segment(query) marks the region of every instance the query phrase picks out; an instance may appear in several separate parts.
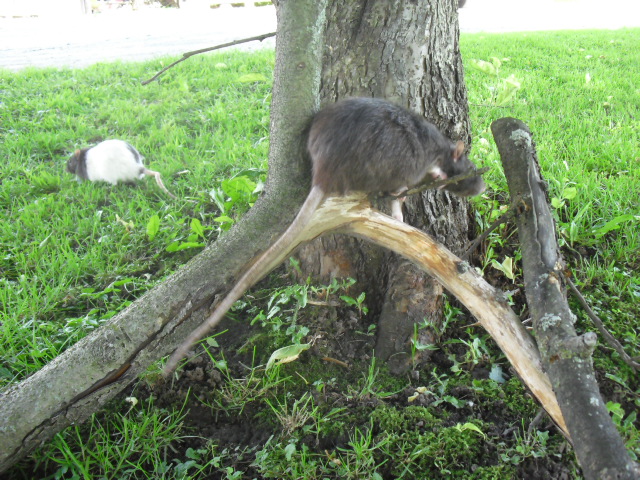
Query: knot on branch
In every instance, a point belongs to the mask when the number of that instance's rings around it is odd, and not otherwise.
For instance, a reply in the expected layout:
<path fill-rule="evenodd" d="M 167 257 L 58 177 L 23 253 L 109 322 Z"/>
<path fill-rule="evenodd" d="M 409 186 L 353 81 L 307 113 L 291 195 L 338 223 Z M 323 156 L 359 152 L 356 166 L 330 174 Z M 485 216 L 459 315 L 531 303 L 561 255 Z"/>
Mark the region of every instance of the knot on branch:
<path fill-rule="evenodd" d="M 513 209 L 516 215 L 520 216 L 528 213 L 533 207 L 532 195 L 528 193 L 523 194 L 519 194 L 512 199 L 510 209 Z"/>
<path fill-rule="evenodd" d="M 548 312 L 547 311 L 540 319 L 536 328 L 541 331 L 546 331 L 555 327 L 561 323 L 562 319 L 559 315 Z"/>
<path fill-rule="evenodd" d="M 471 270 L 473 270 L 473 268 L 468 262 L 464 261 L 458 261 L 460 262 L 456 262 L 456 269 L 458 273 L 462 275 L 463 274 Z"/>
<path fill-rule="evenodd" d="M 564 292 L 565 289 L 564 282 L 565 277 L 563 271 L 563 262 L 561 258 L 557 258 L 553 270 L 549 271 L 546 277 L 548 284 L 554 287 L 560 292 Z"/>
<path fill-rule="evenodd" d="M 597 344 L 597 335 L 593 332 L 586 332 L 588 333 L 567 339 L 564 343 L 565 345 L 565 349 L 572 351 L 573 354 L 581 358 L 587 358 L 591 356 Z"/>
<path fill-rule="evenodd" d="M 553 356 L 557 359 L 586 359 L 590 358 L 597 344 L 597 335 L 593 332 L 588 332 L 582 335 L 566 337 L 557 342 L 556 347 L 557 354 Z"/>
<path fill-rule="evenodd" d="M 529 149 L 532 147 L 532 140 L 531 136 L 529 132 L 523 129 L 515 129 L 511 134 L 509 138 L 513 141 L 515 145 L 519 147 L 523 147 Z"/>

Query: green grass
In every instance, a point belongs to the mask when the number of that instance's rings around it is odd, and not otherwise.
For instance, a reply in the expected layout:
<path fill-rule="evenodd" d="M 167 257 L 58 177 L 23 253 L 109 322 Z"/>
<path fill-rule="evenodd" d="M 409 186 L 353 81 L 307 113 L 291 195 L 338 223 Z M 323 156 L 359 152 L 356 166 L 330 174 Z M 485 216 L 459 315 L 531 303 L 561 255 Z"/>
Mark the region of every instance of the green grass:
<path fill-rule="evenodd" d="M 159 281 L 201 249 L 166 252 L 167 245 L 188 239 L 193 218 L 204 224 L 207 237 L 220 228 L 214 220 L 219 214 L 209 194 L 224 180 L 241 170 L 254 169 L 249 175 L 258 176 L 266 169 L 270 88 L 273 61 L 271 52 L 248 55 L 228 53 L 211 58 L 198 58 L 178 68 L 159 82 L 144 87 L 139 84 L 167 62 L 101 65 L 83 70 L 29 70 L 18 73 L 0 72 L 2 123 L 0 153 L 5 160 L 1 169 L 0 232 L 2 285 L 0 296 L 3 334 L 0 338 L 0 350 L 4 359 L 0 375 L 5 382 L 27 376 L 55 356 L 74 339 Z M 104 184 L 79 183 L 63 170 L 67 157 L 76 149 L 109 138 L 122 138 L 132 143 L 143 153 L 150 168 L 161 171 L 168 187 L 181 199 L 170 200 L 150 181 L 111 188 Z M 159 230 L 151 242 L 145 228 L 155 214 L 160 218 Z M 107 291 L 114 281 L 130 280 L 117 292 Z M 260 74 L 264 80 L 244 82 L 243 75 Z"/>
<path fill-rule="evenodd" d="M 99 65 L 81 70 L 32 69 L 18 73 L 0 72 L 0 235 L 0 387 L 25 378 L 147 291 L 201 250 L 201 246 L 229 226 L 218 217 L 240 215 L 256 197 L 250 195 L 266 170 L 272 52 L 251 54 L 227 53 L 190 58 L 147 87 L 139 84 L 170 61 Z M 503 384 L 471 378 L 471 370 L 504 362 L 485 336 L 469 327 L 454 330 L 461 340 L 440 346 L 453 367 L 423 372 L 420 382 L 394 378 L 365 358 L 349 370 L 326 366 L 307 353 L 307 361 L 279 367 L 266 373 L 260 366 L 274 350 L 315 333 L 305 328 L 300 305 L 290 314 L 257 319 L 267 338 L 250 338 L 243 347 L 259 357 L 242 375 L 213 353 L 223 383 L 204 401 L 214 416 L 255 414 L 250 422 L 273 426 L 274 436 L 247 451 L 219 446 L 213 438 L 201 448 L 176 453 L 175 448 L 186 439 L 181 404 L 159 413 L 146 401 L 138 407 L 111 405 L 115 415 L 97 414 L 86 425 L 64 431 L 34 457 L 38 468 L 54 478 L 200 478 L 216 471 L 223 478 L 240 478 L 242 467 L 265 478 L 383 478 L 381 471 L 393 478 L 459 478 L 490 453 L 492 464 L 482 463 L 471 478 L 515 478 L 520 465 L 562 452 L 562 438 L 517 425 L 516 438 L 504 438 L 488 420 L 476 418 L 468 400 L 509 417 L 531 420 L 537 411 L 516 379 Z M 534 133 L 542 171 L 555 204 L 563 251 L 584 293 L 632 355 L 639 355 L 640 239 L 640 70 L 639 29 L 609 32 L 569 32 L 462 36 L 461 44 L 469 93 L 473 140 L 472 160 L 493 170 L 486 176 L 492 192 L 475 200 L 480 224 L 486 223 L 506 200 L 506 184 L 489 128 L 494 119 L 509 115 L 524 120 Z M 149 178 L 133 186 L 78 183 L 63 168 L 73 150 L 107 138 L 121 138 L 134 144 L 179 200 L 168 199 Z M 595 364 L 608 375 L 608 396 L 624 406 L 611 408 L 630 445 L 638 438 L 637 420 L 628 414 L 640 406 L 638 377 L 603 346 L 596 351 Z M 514 255 L 512 228 L 504 228 L 483 249 L 484 272 Z M 495 97 L 511 74 L 521 84 L 513 99 L 498 105 Z M 471 68 L 472 59 L 491 61 L 492 56 L 501 60 L 497 76 Z M 247 195 L 230 199 L 226 181 L 239 174 Z M 334 410 L 318 400 L 319 395 L 342 395 L 348 408 Z M 340 438 L 336 448 L 317 449 L 309 438 Z M 361 298 L 349 308 L 353 317 L 362 319 Z M 258 299 L 248 319 L 267 307 Z M 301 300 L 300 290 L 289 289 L 285 297 Z M 581 329 L 593 329 L 578 310 Z M 416 406 L 398 407 L 409 396 Z M 325 289 L 337 298 L 341 291 L 338 287 Z"/>
<path fill-rule="evenodd" d="M 474 144 L 471 157 L 485 166 L 493 167 L 488 177 L 492 190 L 505 191 L 506 185 L 490 129 L 491 121 L 509 116 L 526 121 L 534 135 L 542 173 L 549 184 L 550 197 L 558 202 L 556 212 L 561 245 L 577 282 L 587 297 L 606 318 L 608 326 L 624 344 L 632 348 L 639 344 L 637 320 L 640 316 L 640 173 L 640 66 L 639 34 L 638 29 L 594 32 L 555 32 L 496 35 L 472 34 L 461 37 L 461 48 L 466 64 L 465 80 L 468 86 Z M 511 74 L 522 84 L 513 101 L 501 106 L 494 104 L 494 93 Z M 497 77 L 469 67 L 472 59 L 490 61 L 491 57 L 499 59 L 501 64 Z M 505 259 L 490 251 L 483 262 L 494 259 L 501 263 Z M 482 212 L 488 209 L 481 199 L 475 203 Z"/>
<path fill-rule="evenodd" d="M 93 478 L 100 475 L 104 478 L 111 479 L 143 477 L 150 478 L 158 478 L 170 471 L 177 476 L 180 471 L 185 469 L 185 462 L 171 462 L 167 460 L 172 458 L 171 445 L 180 441 L 184 435 L 182 421 L 185 415 L 182 411 L 170 411 L 154 406 L 152 397 L 140 404 L 136 398 L 129 398 L 129 405 L 124 412 L 109 418 L 99 418 L 95 413 L 85 426 L 75 426 L 56 436 L 49 446 L 43 449 L 41 460 L 46 468 L 58 465 L 62 466 L 56 471 L 63 478 L 67 472 L 75 472 L 83 478 Z"/>
<path fill-rule="evenodd" d="M 493 185 L 503 191 L 505 187 L 495 148 L 484 149 L 478 139 L 491 140 L 490 125 L 493 120 L 505 116 L 520 118 L 528 124 L 534 134 L 543 175 L 549 181 L 551 196 L 560 196 L 567 186 L 577 187 L 577 194 L 560 214 L 564 221 L 575 217 L 585 205 L 591 206 L 579 220 L 577 238 L 581 244 L 594 244 L 607 249 L 607 258 L 612 262 L 637 263 L 640 238 L 637 216 L 640 212 L 640 196 L 636 194 L 640 180 L 640 79 L 637 29 L 592 34 L 555 32 L 512 34 L 504 37 L 475 34 L 462 36 L 461 48 L 466 60 L 474 59 L 487 60 L 494 56 L 502 61 L 499 76 L 504 78 L 512 74 L 521 82 L 521 89 L 514 100 L 504 107 L 492 106 L 490 88 L 500 84 L 495 78 L 468 68 L 465 76 L 469 89 L 475 147 L 474 156 L 496 165 L 492 173 Z M 625 212 L 636 216 L 635 221 L 628 221 L 606 238 L 599 238 L 604 223 Z"/>

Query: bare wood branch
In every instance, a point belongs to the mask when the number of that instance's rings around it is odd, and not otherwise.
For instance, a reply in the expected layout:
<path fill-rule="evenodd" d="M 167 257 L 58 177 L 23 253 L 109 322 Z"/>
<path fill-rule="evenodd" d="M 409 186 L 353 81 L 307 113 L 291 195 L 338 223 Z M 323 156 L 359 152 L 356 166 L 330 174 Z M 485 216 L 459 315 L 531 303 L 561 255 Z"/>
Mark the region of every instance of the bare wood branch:
<path fill-rule="evenodd" d="M 142 82 L 142 85 L 146 85 L 154 81 L 165 72 L 176 65 L 186 60 L 192 56 L 212 51 L 237 45 L 254 41 L 262 41 L 267 38 L 275 36 L 277 32 L 268 33 L 248 38 L 236 40 L 222 44 L 206 48 L 196 50 L 184 53 L 179 60 L 175 61 L 158 72 L 151 78 Z"/>
<path fill-rule="evenodd" d="M 491 335 L 502 350 L 523 380 L 560 428 L 566 432 L 565 425 L 550 384 L 543 372 L 539 354 L 533 340 L 509 306 L 503 294 L 489 285 L 472 268 L 426 234 L 409 225 L 394 219 L 373 209 L 364 194 L 355 194 L 350 196 L 328 198 L 315 213 L 310 223 L 299 233 L 286 250 L 275 256 L 259 271 L 255 272 L 254 283 L 282 262 L 302 243 L 332 232 L 352 234 L 394 251 L 408 259 L 436 279 L 465 305 Z M 213 328 L 215 323 L 208 326 Z"/>
<path fill-rule="evenodd" d="M 579 461 L 586 479 L 636 479 L 640 473 L 640 466 L 632 461 L 600 395 L 591 360 L 591 353 L 595 347 L 596 335 L 591 332 L 578 336 L 573 327 L 573 315 L 569 309 L 563 285 L 564 265 L 556 242 L 555 227 L 548 203 L 544 183 L 540 175 L 534 144 L 528 127 L 521 121 L 511 118 L 503 118 L 493 123 L 491 127 L 503 164 L 512 200 L 524 203 L 516 218 L 522 250 L 523 266 L 527 302 L 531 313 L 544 368 L 551 381 L 568 428 Z"/>
<path fill-rule="evenodd" d="M 503 294 L 491 286 L 468 265 L 421 231 L 370 208 L 364 201 L 356 206 L 350 198 L 344 199 L 349 204 L 341 205 L 343 199 L 333 198 L 327 201 L 318 215 L 323 215 L 313 224 L 337 222 L 346 222 L 342 227 L 336 226 L 337 231 L 357 235 L 398 253 L 411 261 L 436 279 L 465 305 L 498 344 L 525 383 L 562 431 L 566 432 L 565 423 L 547 377 L 542 371 L 539 354 L 533 340 L 509 306 Z"/>

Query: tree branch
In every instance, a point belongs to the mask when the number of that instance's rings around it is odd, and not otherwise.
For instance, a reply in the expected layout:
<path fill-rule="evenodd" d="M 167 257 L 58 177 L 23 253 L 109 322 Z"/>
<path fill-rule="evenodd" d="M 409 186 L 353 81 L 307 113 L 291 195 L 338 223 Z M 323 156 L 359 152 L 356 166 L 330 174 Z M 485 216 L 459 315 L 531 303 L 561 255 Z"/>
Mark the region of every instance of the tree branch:
<path fill-rule="evenodd" d="M 516 219 L 522 250 L 525 290 L 544 367 L 552 383 L 579 461 L 587 480 L 606 479 L 629 480 L 638 478 L 640 467 L 632 461 L 600 395 L 590 356 L 596 344 L 595 334 L 591 332 L 578 336 L 573 327 L 573 315 L 569 309 L 562 283 L 564 264 L 557 246 L 554 223 L 549 207 L 543 180 L 540 175 L 534 144 L 528 127 L 521 121 L 511 118 L 503 118 L 493 123 L 491 127 L 503 164 L 512 202 L 520 201 L 523 205 L 519 210 Z"/>
<path fill-rule="evenodd" d="M 182 58 L 176 61 L 175 61 L 158 72 L 151 78 L 142 82 L 142 85 L 146 85 L 152 82 L 169 69 L 193 56 L 215 50 L 233 46 L 254 41 L 262 41 L 267 38 L 275 36 L 277 32 L 272 32 L 248 38 L 241 39 L 210 47 L 183 53 Z"/>
<path fill-rule="evenodd" d="M 559 427 L 566 433 L 565 424 L 549 382 L 543 371 L 538 351 L 533 340 L 510 307 L 502 294 L 491 286 L 466 263 L 462 261 L 425 233 L 405 223 L 383 214 L 372 208 L 365 194 L 354 194 L 349 196 L 328 198 L 314 214 L 311 220 L 286 249 L 275 256 L 256 273 L 253 279 L 254 284 L 284 260 L 301 244 L 328 233 L 345 233 L 363 238 L 402 255 L 437 280 L 463 303 L 491 335 L 505 354 L 520 376 Z"/>
<path fill-rule="evenodd" d="M 300 134 L 307 119 L 317 108 L 321 61 L 325 2 L 321 0 L 298 0 L 294 2 L 281 2 L 275 7 L 278 14 L 278 35 L 271 116 L 271 133 L 268 187 L 255 205 L 233 228 L 178 271 L 93 332 L 26 379 L 0 392 L 0 473 L 18 460 L 71 424 L 82 422 L 119 393 L 155 362 L 175 349 L 192 330 L 204 320 L 213 298 L 224 293 L 244 266 L 284 230 L 304 198 L 305 182 L 309 176 L 307 165 L 301 159 Z"/>

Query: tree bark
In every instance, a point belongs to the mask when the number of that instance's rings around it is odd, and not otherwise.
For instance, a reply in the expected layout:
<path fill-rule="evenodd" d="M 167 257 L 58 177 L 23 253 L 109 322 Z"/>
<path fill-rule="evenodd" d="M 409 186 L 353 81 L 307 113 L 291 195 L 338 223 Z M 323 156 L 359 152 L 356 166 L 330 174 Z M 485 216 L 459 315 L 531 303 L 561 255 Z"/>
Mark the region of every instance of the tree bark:
<path fill-rule="evenodd" d="M 175 349 L 206 317 L 216 296 L 224 294 L 245 265 L 284 231 L 308 192 L 309 168 L 302 153 L 301 132 L 311 113 L 317 110 L 325 0 L 290 0 L 277 3 L 278 25 L 276 58 L 271 115 L 270 171 L 265 194 L 235 227 L 166 281 L 147 293 L 106 324 L 63 353 L 32 376 L 0 393 L 0 472 L 69 425 L 82 422 L 132 382 L 152 364 Z"/>
<path fill-rule="evenodd" d="M 468 103 L 462 74 L 456 6 L 450 0 L 417 0 L 350 2 L 330 0 L 327 11 L 327 29 L 322 71 L 321 99 L 324 104 L 349 96 L 367 96 L 384 98 L 418 112 L 434 123 L 451 138 L 469 143 Z M 390 253 L 351 238 L 336 236 L 326 236 L 304 247 L 297 253 L 304 278 L 310 276 L 320 282 L 327 282 L 334 277 L 352 277 L 358 280 L 356 287 L 366 292 L 371 317 L 377 318 L 376 356 L 386 361 L 392 371 L 399 373 L 408 369 L 417 358 L 411 356 L 411 339 L 414 333 L 414 324 L 426 318 L 436 324 L 442 320 L 442 286 L 418 268 Z M 457 252 L 467 241 L 469 220 L 468 202 L 443 192 L 430 191 L 410 198 L 406 204 L 406 221 L 430 234 Z M 435 334 L 427 332 L 428 341 L 435 342 Z"/>
<path fill-rule="evenodd" d="M 586 479 L 637 479 L 640 475 L 640 467 L 632 461 L 600 395 L 593 368 L 591 356 L 597 341 L 596 333 L 590 332 L 578 336 L 573 326 L 574 316 L 568 306 L 563 278 L 564 263 L 557 245 L 554 222 L 548 204 L 545 185 L 540 176 L 535 147 L 528 127 L 520 121 L 512 118 L 503 118 L 493 123 L 491 128 L 502 159 L 512 201 L 520 208 L 516 220 L 522 251 L 525 290 L 544 367 L 552 383 L 580 464 Z"/>

